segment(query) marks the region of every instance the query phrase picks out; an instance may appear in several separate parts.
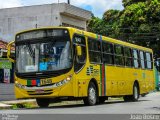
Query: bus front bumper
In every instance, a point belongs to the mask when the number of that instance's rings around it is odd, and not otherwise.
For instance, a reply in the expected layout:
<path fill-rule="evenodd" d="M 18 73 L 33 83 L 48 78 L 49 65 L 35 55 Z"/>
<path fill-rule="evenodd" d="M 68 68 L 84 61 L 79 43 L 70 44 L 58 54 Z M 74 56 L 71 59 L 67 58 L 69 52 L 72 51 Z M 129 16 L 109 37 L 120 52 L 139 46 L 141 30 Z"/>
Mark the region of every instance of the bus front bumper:
<path fill-rule="evenodd" d="M 33 87 L 32 89 L 22 88 L 21 88 L 16 85 L 14 86 L 15 92 L 15 97 L 18 99 L 22 99 L 37 98 L 53 98 L 57 97 L 70 96 L 74 96 L 73 87 L 73 86 L 72 82 L 68 82 L 68 83 L 59 87 L 54 88 L 50 87 L 41 87 L 43 88 L 39 87 Z"/>

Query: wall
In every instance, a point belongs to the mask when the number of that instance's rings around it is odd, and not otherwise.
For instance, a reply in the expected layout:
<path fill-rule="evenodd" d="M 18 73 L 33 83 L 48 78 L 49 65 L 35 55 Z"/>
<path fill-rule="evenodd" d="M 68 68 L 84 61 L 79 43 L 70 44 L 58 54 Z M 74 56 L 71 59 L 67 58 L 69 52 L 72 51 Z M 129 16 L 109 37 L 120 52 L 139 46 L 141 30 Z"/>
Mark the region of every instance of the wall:
<path fill-rule="evenodd" d="M 62 25 L 62 21 L 63 22 L 70 24 L 76 25 L 80 27 L 86 28 L 86 21 L 90 19 L 91 17 L 91 12 L 87 11 L 77 7 L 63 3 L 59 4 L 52 4 L 40 5 L 24 7 L 10 8 L 4 9 L 0 9 L 0 39 L 7 41 L 10 41 L 14 39 L 14 35 L 18 32 L 24 30 L 39 27 L 54 26 L 58 26 Z M 62 17 L 60 16 L 63 15 Z"/>
<path fill-rule="evenodd" d="M 33 6 L 27 7 L 17 8 L 1 9 L 0 12 L 0 36 L 1 36 L 3 40 L 10 41 L 14 39 L 14 34 L 15 34 L 20 31 L 23 30 L 34 28 L 36 28 L 36 24 L 37 26 L 38 27 L 48 26 L 55 25 L 53 26 L 58 26 L 60 21 L 57 19 L 55 19 L 59 17 L 59 15 L 55 7 L 53 7 L 55 9 L 52 9 L 52 7 L 51 5 L 46 5 L 42 6 L 43 5 L 39 6 Z"/>

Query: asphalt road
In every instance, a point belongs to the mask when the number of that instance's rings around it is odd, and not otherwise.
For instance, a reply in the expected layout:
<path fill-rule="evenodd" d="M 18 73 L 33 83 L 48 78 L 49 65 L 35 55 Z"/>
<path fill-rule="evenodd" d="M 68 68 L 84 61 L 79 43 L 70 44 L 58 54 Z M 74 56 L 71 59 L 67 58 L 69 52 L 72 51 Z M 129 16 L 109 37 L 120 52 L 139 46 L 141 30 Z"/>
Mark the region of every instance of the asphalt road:
<path fill-rule="evenodd" d="M 2 110 L 1 109 L 0 114 L 38 114 L 160 114 L 160 92 L 155 92 L 157 93 L 151 93 L 149 94 L 145 97 L 141 97 L 138 102 L 131 102 L 117 101 L 118 100 L 112 101 L 107 101 L 103 104 L 94 106 L 85 106 L 82 104 L 74 104 L 64 105 L 54 106 L 54 104 L 53 104 L 48 108 L 38 108 L 28 109 L 10 110 Z"/>

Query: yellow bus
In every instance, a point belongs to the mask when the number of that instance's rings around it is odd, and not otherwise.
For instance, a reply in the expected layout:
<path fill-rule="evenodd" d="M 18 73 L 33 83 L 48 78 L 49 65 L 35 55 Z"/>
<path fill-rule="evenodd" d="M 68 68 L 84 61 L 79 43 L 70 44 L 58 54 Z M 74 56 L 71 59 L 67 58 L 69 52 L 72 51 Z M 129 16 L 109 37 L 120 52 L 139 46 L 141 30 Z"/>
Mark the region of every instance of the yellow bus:
<path fill-rule="evenodd" d="M 8 45 L 8 51 L 7 55 L 10 60 L 15 63 L 15 95 L 17 99 L 30 98 L 36 98 L 37 104 L 41 107 L 47 107 L 51 102 L 66 99 L 70 100 L 75 99 L 83 99 L 85 105 L 94 105 L 99 103 L 103 103 L 109 97 L 114 97 L 123 96 L 125 101 L 137 101 L 140 95 L 142 95 L 154 90 L 155 86 L 154 83 L 153 58 L 153 54 L 152 50 L 147 48 L 125 42 L 107 37 L 84 31 L 69 27 L 52 27 L 48 28 L 41 28 L 29 30 L 18 33 L 15 37 L 15 41 L 10 42 Z M 15 61 L 10 56 L 10 48 L 13 43 L 15 44 Z"/>

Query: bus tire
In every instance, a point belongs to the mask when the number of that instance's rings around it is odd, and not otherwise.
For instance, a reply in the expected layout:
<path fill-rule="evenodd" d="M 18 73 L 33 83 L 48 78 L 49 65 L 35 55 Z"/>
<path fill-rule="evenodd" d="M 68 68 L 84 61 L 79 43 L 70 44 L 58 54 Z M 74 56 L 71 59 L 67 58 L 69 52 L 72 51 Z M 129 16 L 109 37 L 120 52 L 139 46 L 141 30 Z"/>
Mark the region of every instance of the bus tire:
<path fill-rule="evenodd" d="M 133 90 L 132 101 L 138 101 L 139 97 L 139 91 L 138 84 L 136 83 L 134 83 Z"/>
<path fill-rule="evenodd" d="M 98 100 L 98 94 L 95 84 L 92 82 L 90 82 L 88 88 L 87 98 L 86 96 L 83 100 L 85 105 L 87 105 L 92 106 L 96 104 Z"/>
<path fill-rule="evenodd" d="M 139 91 L 138 84 L 136 83 L 134 83 L 133 90 L 133 95 L 130 95 L 124 96 L 124 101 L 132 101 L 133 102 L 138 101 L 139 97 Z"/>
<path fill-rule="evenodd" d="M 46 99 L 38 98 L 36 100 L 38 106 L 42 108 L 48 107 L 50 103 L 50 99 Z"/>

